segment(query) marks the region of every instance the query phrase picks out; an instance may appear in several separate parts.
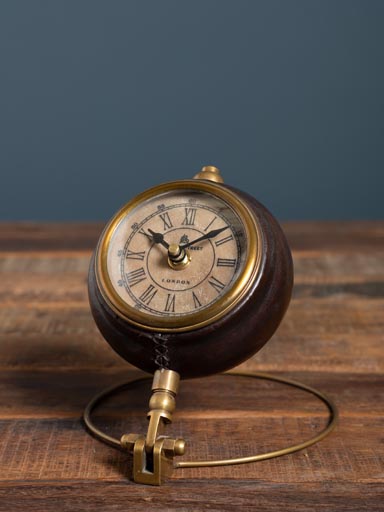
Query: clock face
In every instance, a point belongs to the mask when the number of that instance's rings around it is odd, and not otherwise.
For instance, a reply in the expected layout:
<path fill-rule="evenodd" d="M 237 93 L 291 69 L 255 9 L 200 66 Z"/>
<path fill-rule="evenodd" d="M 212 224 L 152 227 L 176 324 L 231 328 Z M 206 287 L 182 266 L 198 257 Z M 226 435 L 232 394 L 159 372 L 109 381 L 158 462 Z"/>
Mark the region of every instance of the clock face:
<path fill-rule="evenodd" d="M 211 313 L 217 314 L 217 304 L 225 305 L 225 299 L 229 297 L 234 287 L 243 275 L 249 259 L 249 228 L 243 217 L 227 198 L 215 193 L 215 187 L 211 185 L 206 191 L 177 182 L 180 186 L 167 190 L 163 186 L 160 192 L 147 193 L 144 197 L 121 211 L 107 230 L 108 234 L 103 245 L 103 260 L 109 286 L 113 296 L 129 318 L 139 318 L 141 323 L 156 326 L 192 325 L 206 316 L 208 321 Z M 184 257 L 182 264 L 173 264 L 171 250 L 179 251 Z"/>

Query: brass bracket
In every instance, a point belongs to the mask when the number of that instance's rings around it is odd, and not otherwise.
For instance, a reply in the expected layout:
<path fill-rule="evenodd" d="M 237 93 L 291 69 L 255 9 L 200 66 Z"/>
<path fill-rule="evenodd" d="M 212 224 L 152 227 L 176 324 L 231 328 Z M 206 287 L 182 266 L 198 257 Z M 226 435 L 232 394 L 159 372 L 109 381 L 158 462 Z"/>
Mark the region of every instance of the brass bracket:
<path fill-rule="evenodd" d="M 152 395 L 149 402 L 150 410 L 148 414 L 149 423 L 146 437 L 142 435 L 128 434 L 123 435 L 120 441 L 122 447 L 133 453 L 133 478 L 135 482 L 152 485 L 161 485 L 164 480 L 170 477 L 173 469 L 173 457 L 179 455 L 184 455 L 185 443 L 183 439 L 172 439 L 163 435 L 164 426 L 172 421 L 172 414 L 175 409 L 175 397 L 178 389 L 179 379 L 179 374 L 171 370 L 162 369 L 155 372 L 152 385 Z"/>
<path fill-rule="evenodd" d="M 133 477 L 136 482 L 153 485 L 160 485 L 173 469 L 183 468 L 214 467 L 256 462 L 282 456 L 307 448 L 323 439 L 332 432 L 338 421 L 338 409 L 331 399 L 318 390 L 307 385 L 288 378 L 257 372 L 248 373 L 244 372 L 233 371 L 222 375 L 267 380 L 287 385 L 312 394 L 325 404 L 329 412 L 329 417 L 327 423 L 323 429 L 311 438 L 299 443 L 273 451 L 227 459 L 209 460 L 196 460 L 173 462 L 173 456 L 184 455 L 184 439 L 172 439 L 157 435 L 154 443 L 150 449 L 146 439 L 143 435 L 129 434 L 123 436 L 120 440 L 101 431 L 93 422 L 91 416 L 92 412 L 102 401 L 118 392 L 124 390 L 132 384 L 148 379 L 148 377 L 137 378 L 120 385 L 111 387 L 94 396 L 85 409 L 83 417 L 87 427 L 94 436 L 105 443 L 118 448 L 122 447 L 132 452 L 134 461 L 133 468 Z M 176 378 L 177 382 L 179 377 L 177 373 L 164 370 L 155 376 L 152 387 L 154 394 L 162 389 L 159 383 L 164 387 L 173 390 L 169 396 L 173 396 L 169 403 L 175 405 L 174 398 L 178 386 L 172 385 L 172 380 Z M 167 416 L 170 422 L 170 415 L 168 411 Z M 155 417 L 161 416 L 156 413 Z M 166 380 L 165 384 L 160 382 Z M 152 438 L 152 434 L 148 437 Z"/>
<path fill-rule="evenodd" d="M 147 454 L 145 436 L 133 434 L 123 435 L 121 441 L 121 445 L 133 453 L 133 478 L 135 482 L 150 485 L 160 485 L 168 478 L 172 475 L 173 467 L 173 457 L 176 455 L 183 455 L 185 444 L 183 439 L 174 439 L 162 437 L 156 440 L 151 452 Z"/>

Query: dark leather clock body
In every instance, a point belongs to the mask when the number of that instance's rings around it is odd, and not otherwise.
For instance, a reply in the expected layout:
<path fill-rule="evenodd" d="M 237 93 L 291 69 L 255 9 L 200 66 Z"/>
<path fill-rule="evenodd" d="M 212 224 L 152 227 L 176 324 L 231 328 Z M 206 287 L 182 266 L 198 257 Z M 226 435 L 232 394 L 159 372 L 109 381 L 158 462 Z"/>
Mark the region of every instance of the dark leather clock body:
<path fill-rule="evenodd" d="M 92 258 L 89 275 L 89 300 L 93 316 L 98 327 L 104 337 L 117 353 L 132 364 L 145 371 L 151 373 L 160 368 L 167 368 L 178 372 L 184 378 L 204 376 L 224 371 L 239 364 L 261 349 L 274 333 L 280 323 L 289 304 L 293 283 L 293 268 L 291 254 L 282 229 L 268 210 L 251 196 L 232 187 L 223 185 L 239 195 L 256 217 L 263 235 L 262 262 L 259 277 L 248 294 L 226 315 L 213 323 L 192 331 L 169 333 L 157 333 L 140 329 L 120 318 L 108 305 L 98 289 L 95 273 L 94 256 Z"/>

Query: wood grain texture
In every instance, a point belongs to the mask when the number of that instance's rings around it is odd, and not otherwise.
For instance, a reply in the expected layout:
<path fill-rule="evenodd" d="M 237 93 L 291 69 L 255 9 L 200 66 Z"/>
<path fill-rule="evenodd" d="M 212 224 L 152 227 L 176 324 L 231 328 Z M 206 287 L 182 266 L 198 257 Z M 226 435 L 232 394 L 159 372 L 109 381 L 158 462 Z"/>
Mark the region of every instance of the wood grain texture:
<path fill-rule="evenodd" d="M 102 339 L 92 320 L 87 300 L 86 277 L 91 252 L 103 226 L 99 224 L 0 224 L 0 511 L 62 511 L 126 510 L 231 511 L 235 509 L 255 511 L 377 511 L 384 510 L 384 378 L 384 222 L 337 223 L 289 223 L 284 226 L 293 251 L 295 270 L 295 285 L 293 299 L 281 326 L 270 342 L 255 356 L 240 367 L 244 369 L 272 372 L 292 377 L 327 392 L 338 403 L 341 418 L 337 430 L 319 444 L 292 455 L 254 464 L 230 467 L 176 470 L 172 480 L 160 488 L 138 486 L 127 479 L 130 462 L 125 454 L 100 443 L 85 432 L 81 419 L 83 408 L 92 395 L 105 387 L 137 375 L 135 369 L 120 359 Z M 186 383 L 177 398 L 177 411 L 168 432 L 188 439 L 185 459 L 228 457 L 274 449 L 310 436 L 324 424 L 327 411 L 312 396 L 276 383 L 228 377 L 215 376 Z M 104 406 L 97 418 L 98 424 L 116 436 L 127 431 L 145 430 L 149 383 L 142 383 L 116 397 Z"/>

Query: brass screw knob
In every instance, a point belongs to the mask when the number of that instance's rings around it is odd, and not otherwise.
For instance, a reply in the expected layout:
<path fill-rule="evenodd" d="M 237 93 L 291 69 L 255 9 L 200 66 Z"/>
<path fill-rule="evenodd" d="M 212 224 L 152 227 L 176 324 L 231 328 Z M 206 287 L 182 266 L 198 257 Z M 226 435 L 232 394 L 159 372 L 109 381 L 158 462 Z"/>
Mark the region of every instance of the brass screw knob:
<path fill-rule="evenodd" d="M 163 449 L 169 452 L 174 456 L 180 456 L 184 455 L 185 451 L 185 440 L 181 438 L 173 439 L 169 438 L 165 438 L 167 439 L 164 439 Z"/>
<path fill-rule="evenodd" d="M 206 166 L 203 166 L 200 172 L 195 175 L 193 179 L 201 179 L 213 181 L 219 183 L 223 183 L 224 181 L 222 177 L 221 176 L 220 171 L 217 167 L 210 165 Z"/>
<path fill-rule="evenodd" d="M 179 438 L 175 440 L 175 444 L 174 451 L 175 455 L 180 456 L 184 455 L 185 451 L 185 443 L 184 439 L 180 438 Z"/>

